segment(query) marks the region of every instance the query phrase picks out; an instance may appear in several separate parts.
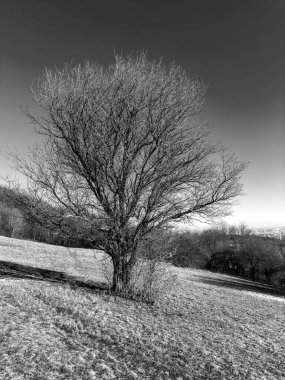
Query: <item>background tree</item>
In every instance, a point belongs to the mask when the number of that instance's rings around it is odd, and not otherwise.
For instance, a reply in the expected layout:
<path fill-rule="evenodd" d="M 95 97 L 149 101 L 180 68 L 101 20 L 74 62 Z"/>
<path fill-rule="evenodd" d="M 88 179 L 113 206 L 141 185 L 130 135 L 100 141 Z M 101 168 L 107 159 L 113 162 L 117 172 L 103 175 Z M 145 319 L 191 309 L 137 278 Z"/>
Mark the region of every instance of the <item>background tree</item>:
<path fill-rule="evenodd" d="M 237 231 L 238 235 L 243 236 L 241 237 L 246 237 L 250 236 L 252 232 L 247 226 L 245 223 L 241 223 L 237 228 Z"/>
<path fill-rule="evenodd" d="M 172 258 L 173 264 L 178 266 L 204 269 L 211 255 L 210 249 L 205 242 L 203 234 L 196 232 L 192 232 L 188 232 L 178 233 L 174 235 L 172 241 L 173 253 Z"/>
<path fill-rule="evenodd" d="M 10 210 L 6 207 L 2 205 L 0 205 L 0 233 L 1 235 L 11 237 L 13 232 L 13 226 L 11 214 Z"/>
<path fill-rule="evenodd" d="M 152 231 L 174 221 L 191 221 L 197 217 L 208 218 L 228 214 L 229 208 L 241 191 L 240 177 L 246 165 L 221 147 L 210 141 L 208 127 L 201 119 L 206 89 L 204 84 L 189 77 L 180 67 L 173 64 L 168 69 L 160 62 L 150 62 L 143 53 L 135 57 L 116 57 L 114 64 L 106 68 L 88 62 L 83 65 L 67 66 L 62 70 L 46 71 L 33 90 L 33 97 L 39 108 L 38 116 L 27 112 L 28 116 L 45 140 L 39 148 L 35 148 L 28 159 L 17 158 L 17 169 L 26 175 L 29 181 L 29 202 L 25 203 L 26 209 L 38 222 L 50 226 L 59 226 L 76 233 L 66 222 L 67 215 L 79 219 L 87 232 L 84 236 L 98 248 L 102 248 L 112 259 L 114 270 L 112 288 L 116 290 L 128 287 L 131 271 L 137 259 L 139 243 Z M 99 244 L 91 235 L 98 230 L 102 238 Z"/>
<path fill-rule="evenodd" d="M 258 236 L 250 235 L 252 236 L 244 236 L 241 242 L 241 250 L 240 255 L 242 262 L 244 266 L 249 268 L 250 279 L 254 280 L 259 279 L 260 275 L 263 275 L 268 283 L 269 283 L 272 275 L 276 272 L 279 267 L 283 265 L 284 261 L 278 247 L 277 241 Z"/>

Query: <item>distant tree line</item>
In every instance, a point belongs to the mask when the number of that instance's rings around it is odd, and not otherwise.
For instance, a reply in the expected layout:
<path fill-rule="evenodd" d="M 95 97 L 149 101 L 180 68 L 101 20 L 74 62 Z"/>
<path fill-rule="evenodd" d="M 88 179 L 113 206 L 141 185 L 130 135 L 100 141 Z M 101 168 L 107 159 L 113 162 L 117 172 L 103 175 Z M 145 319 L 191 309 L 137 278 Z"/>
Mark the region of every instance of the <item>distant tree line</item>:
<path fill-rule="evenodd" d="M 259 281 L 271 284 L 285 285 L 285 240 L 280 240 L 276 238 L 269 238 L 253 234 L 244 224 L 238 227 L 232 226 L 224 226 L 217 228 L 210 229 L 200 232 L 190 232 L 177 233 L 173 239 L 173 263 L 178 266 L 189 267 L 208 270 L 241 277 L 249 279 L 253 281 Z"/>
<path fill-rule="evenodd" d="M 13 238 L 25 239 L 30 240 L 69 247 L 91 248 L 92 244 L 87 239 L 80 235 L 79 230 L 82 229 L 86 235 L 88 233 L 80 221 L 68 216 L 64 219 L 64 224 L 62 218 L 60 224 L 51 225 L 50 227 L 41 225 L 34 214 L 34 220 L 26 211 L 24 206 L 29 200 L 27 197 L 26 202 L 19 198 L 19 194 L 8 188 L 0 186 L 0 235 Z M 92 235 L 99 240 L 100 238 L 98 233 L 94 235 L 92 230 Z M 51 213 L 52 211 L 49 205 L 45 205 Z M 61 210 L 54 210 L 54 212 L 60 214 Z M 75 230 L 75 228 L 77 233 L 71 234 L 70 231 Z M 68 224 L 68 233 L 66 232 Z"/>

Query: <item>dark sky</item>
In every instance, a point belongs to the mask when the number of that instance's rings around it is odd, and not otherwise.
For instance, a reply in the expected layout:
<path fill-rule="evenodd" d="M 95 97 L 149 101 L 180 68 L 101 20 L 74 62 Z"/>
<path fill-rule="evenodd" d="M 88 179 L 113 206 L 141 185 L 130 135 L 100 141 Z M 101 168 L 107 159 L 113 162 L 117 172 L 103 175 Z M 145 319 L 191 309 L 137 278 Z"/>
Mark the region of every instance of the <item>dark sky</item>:
<path fill-rule="evenodd" d="M 285 225 L 285 133 L 284 100 L 284 42 L 285 0 L 151 0 L 87 0 L 74 1 L 68 0 L 17 0 L 0 0 L 0 148 L 14 148 L 23 149 L 28 142 L 35 141 L 36 136 L 18 107 L 22 104 L 30 104 L 29 90 L 32 82 L 46 67 L 62 67 L 65 62 L 81 62 L 87 59 L 106 65 L 112 63 L 115 51 L 125 54 L 142 49 L 147 50 L 150 58 L 164 58 L 165 62 L 173 61 L 208 84 L 207 113 L 214 135 L 245 160 L 250 160 L 251 164 L 244 176 L 245 191 L 248 195 L 243 197 L 239 206 L 235 207 L 233 217 L 227 221 L 237 223 L 244 221 L 250 226 L 274 226 Z M 0 176 L 9 173 L 9 163 L 0 155 Z"/>

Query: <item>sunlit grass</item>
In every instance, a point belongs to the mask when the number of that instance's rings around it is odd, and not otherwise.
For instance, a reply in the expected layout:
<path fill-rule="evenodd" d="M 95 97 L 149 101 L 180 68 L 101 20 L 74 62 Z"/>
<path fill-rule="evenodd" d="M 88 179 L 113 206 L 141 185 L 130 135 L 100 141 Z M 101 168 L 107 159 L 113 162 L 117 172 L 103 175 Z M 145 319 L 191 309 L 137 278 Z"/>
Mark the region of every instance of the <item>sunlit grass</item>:
<path fill-rule="evenodd" d="M 285 298 L 226 287 L 214 286 L 202 280 L 207 278 L 222 279 L 226 277 L 208 272 L 171 268 L 178 276 L 177 286 L 158 306 L 154 307 L 86 289 L 73 288 L 65 284 L 25 279 L 18 279 L 6 277 L 0 280 L 0 379 L 202 379 L 234 379 L 279 380 L 284 378 L 285 327 Z M 0 238 L 0 260 L 16 262 L 69 273 L 84 278 L 101 281 L 104 277 L 100 263 L 100 253 L 86 250 L 73 250 L 17 240 Z"/>

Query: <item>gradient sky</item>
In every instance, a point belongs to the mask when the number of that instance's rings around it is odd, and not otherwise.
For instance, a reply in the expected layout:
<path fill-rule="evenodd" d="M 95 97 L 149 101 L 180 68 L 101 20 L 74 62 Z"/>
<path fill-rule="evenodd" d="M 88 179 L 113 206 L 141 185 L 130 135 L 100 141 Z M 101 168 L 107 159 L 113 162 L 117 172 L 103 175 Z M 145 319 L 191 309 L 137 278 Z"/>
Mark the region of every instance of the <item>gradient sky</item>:
<path fill-rule="evenodd" d="M 175 61 L 190 73 L 208 84 L 207 113 L 214 135 L 242 159 L 252 162 L 243 177 L 245 193 L 228 222 L 236 224 L 244 222 L 250 227 L 285 226 L 285 160 L 284 71 L 285 67 L 284 50 L 284 16 L 285 0 L 140 0 L 82 0 L 78 1 L 64 0 L 0 0 L 0 149 L 6 150 L 13 149 L 24 150 L 27 144 L 36 141 L 37 137 L 20 110 L 20 104 L 30 104 L 30 87 L 34 78 L 38 77 L 45 67 L 62 67 L 65 62 L 81 62 L 87 59 L 107 65 L 113 61 L 114 52 L 130 53 L 141 49 L 147 50 L 150 58 L 164 58 L 165 62 Z M 10 174 L 9 162 L 0 154 L 0 176 Z"/>

